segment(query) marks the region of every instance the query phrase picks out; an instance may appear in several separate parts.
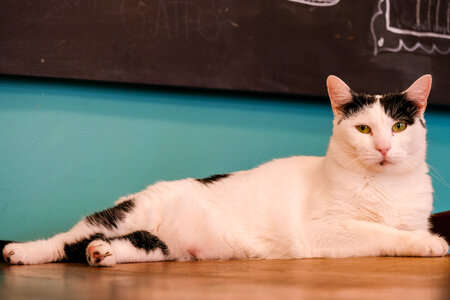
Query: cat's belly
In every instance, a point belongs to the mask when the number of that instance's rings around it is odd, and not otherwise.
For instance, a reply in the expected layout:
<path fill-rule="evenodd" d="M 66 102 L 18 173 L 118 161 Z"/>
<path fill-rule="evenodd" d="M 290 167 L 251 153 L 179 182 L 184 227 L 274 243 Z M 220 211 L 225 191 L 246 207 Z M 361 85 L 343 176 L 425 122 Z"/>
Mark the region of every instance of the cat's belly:
<path fill-rule="evenodd" d="M 282 258 L 307 257 L 309 252 L 304 236 L 302 223 L 304 219 L 306 201 L 311 192 L 312 181 L 321 178 L 318 174 L 323 158 L 316 157 L 293 157 L 273 161 L 252 170 L 233 173 L 220 181 L 210 184 L 201 183 L 194 179 L 188 179 L 175 182 L 160 183 L 151 187 L 146 196 L 150 202 L 155 203 L 154 207 L 149 206 L 148 210 L 152 213 L 152 220 L 160 220 L 158 224 L 153 221 L 150 231 L 165 242 L 174 258 L 183 260 L 196 259 L 264 258 Z"/>

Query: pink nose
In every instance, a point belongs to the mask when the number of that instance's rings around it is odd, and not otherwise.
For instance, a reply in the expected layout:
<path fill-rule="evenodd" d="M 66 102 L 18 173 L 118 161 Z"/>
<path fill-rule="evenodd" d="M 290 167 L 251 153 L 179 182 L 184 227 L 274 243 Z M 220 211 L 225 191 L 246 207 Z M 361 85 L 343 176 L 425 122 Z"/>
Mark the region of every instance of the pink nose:
<path fill-rule="evenodd" d="M 378 150 L 383 156 L 386 156 L 387 152 L 390 150 L 391 146 L 390 145 L 388 146 L 385 145 L 381 146 L 377 146 L 375 147 L 377 151 Z"/>

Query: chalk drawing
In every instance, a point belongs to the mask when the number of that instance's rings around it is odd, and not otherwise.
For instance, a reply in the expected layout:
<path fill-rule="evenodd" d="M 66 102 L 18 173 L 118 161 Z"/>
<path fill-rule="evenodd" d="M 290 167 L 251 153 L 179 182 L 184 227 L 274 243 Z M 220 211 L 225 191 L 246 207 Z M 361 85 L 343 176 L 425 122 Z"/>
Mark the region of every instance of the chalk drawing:
<path fill-rule="evenodd" d="M 138 38 L 158 38 L 182 40 L 188 40 L 192 37 L 213 41 L 219 39 L 223 26 L 227 25 L 227 22 L 221 11 L 221 8 L 211 9 L 201 6 L 192 0 L 175 0 L 171 1 L 163 0 L 133 0 L 122 0 L 120 13 L 123 27 L 131 36 Z"/>
<path fill-rule="evenodd" d="M 410 5 L 412 1 L 400 0 L 379 0 L 377 10 L 371 19 L 370 27 L 373 40 L 374 48 L 373 54 L 377 55 L 381 52 L 385 51 L 390 52 L 399 52 L 403 50 L 408 52 L 421 51 L 428 54 L 439 54 L 446 55 L 450 54 L 450 0 L 415 0 L 414 5 Z M 398 14 L 402 14 L 401 18 Z"/>
<path fill-rule="evenodd" d="M 339 0 L 289 0 L 287 1 L 295 2 L 303 4 L 305 4 L 313 6 L 332 6 L 336 5 L 341 1 Z"/>

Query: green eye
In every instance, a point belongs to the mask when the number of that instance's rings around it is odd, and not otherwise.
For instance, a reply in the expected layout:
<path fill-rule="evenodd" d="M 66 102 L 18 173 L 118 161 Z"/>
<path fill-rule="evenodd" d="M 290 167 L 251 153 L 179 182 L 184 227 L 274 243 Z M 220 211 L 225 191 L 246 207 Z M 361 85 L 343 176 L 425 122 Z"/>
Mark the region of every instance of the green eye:
<path fill-rule="evenodd" d="M 358 125 L 357 124 L 356 129 L 362 133 L 367 134 L 369 134 L 371 132 L 371 128 L 369 126 L 365 125 Z"/>
<path fill-rule="evenodd" d="M 406 129 L 407 125 L 405 122 L 398 122 L 393 125 L 392 130 L 395 132 L 400 132 Z"/>

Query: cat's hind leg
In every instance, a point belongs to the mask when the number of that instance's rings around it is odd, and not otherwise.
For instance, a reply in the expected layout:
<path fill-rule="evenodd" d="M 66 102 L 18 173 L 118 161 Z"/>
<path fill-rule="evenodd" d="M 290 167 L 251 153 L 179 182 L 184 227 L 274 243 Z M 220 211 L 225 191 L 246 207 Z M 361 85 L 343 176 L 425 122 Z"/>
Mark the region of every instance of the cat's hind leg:
<path fill-rule="evenodd" d="M 83 219 L 67 232 L 56 235 L 46 240 L 40 240 L 22 243 L 12 243 L 5 246 L 3 250 L 3 255 L 6 261 L 12 264 L 35 264 L 52 262 L 65 260 L 69 258 L 66 254 L 66 245 L 76 244 L 80 245 L 83 242 L 89 242 L 97 235 L 101 235 L 106 238 L 123 235 L 134 231 L 138 228 L 144 226 L 146 220 L 142 215 L 142 210 L 138 214 L 139 209 L 134 208 L 140 203 L 132 198 L 119 204 L 111 208 L 98 212 Z M 85 251 L 86 247 L 84 247 L 83 252 Z"/>
<path fill-rule="evenodd" d="M 122 236 L 108 239 L 107 241 L 101 240 L 95 240 L 90 243 L 86 250 L 87 261 L 92 266 L 111 266 L 117 263 L 125 263 L 146 262 L 170 260 L 170 255 L 166 244 L 157 237 L 146 231 L 138 231 Z"/>

